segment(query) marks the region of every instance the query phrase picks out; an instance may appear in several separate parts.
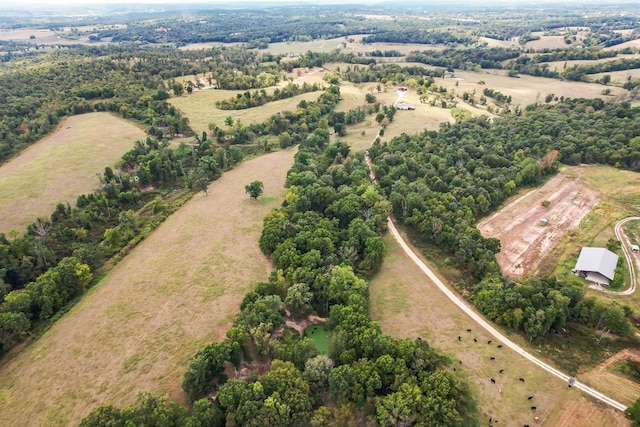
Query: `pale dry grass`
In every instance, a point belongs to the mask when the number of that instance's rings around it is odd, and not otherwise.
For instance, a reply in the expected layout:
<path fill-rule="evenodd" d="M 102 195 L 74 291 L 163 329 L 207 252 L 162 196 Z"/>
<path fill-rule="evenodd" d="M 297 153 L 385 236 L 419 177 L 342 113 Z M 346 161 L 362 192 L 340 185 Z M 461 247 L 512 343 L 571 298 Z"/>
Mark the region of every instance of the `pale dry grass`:
<path fill-rule="evenodd" d="M 627 55 L 619 55 L 615 57 L 609 58 L 604 58 L 592 60 L 581 60 L 559 61 L 555 61 L 547 62 L 549 69 L 561 72 L 574 66 L 588 65 L 592 65 L 610 62 L 615 61 L 622 59 L 634 59 L 640 57 L 640 54 L 629 54 Z M 610 74 L 609 72 L 604 74 Z"/>
<path fill-rule="evenodd" d="M 640 69 L 632 69 L 626 70 L 591 74 L 586 77 L 591 81 L 595 81 L 601 79 L 605 75 L 609 75 L 611 78 L 611 85 L 619 85 L 621 86 L 628 81 L 629 77 L 632 79 L 640 79 Z M 607 88 L 603 86 L 603 89 Z"/>
<path fill-rule="evenodd" d="M 517 78 L 508 77 L 503 70 L 485 70 L 480 72 L 455 70 L 454 78 L 437 78 L 435 84 L 454 91 L 456 95 L 460 97 L 466 92 L 472 94 L 475 90 L 475 99 L 479 99 L 484 88 L 489 88 L 507 95 L 512 95 L 511 109 L 518 105 L 522 108 L 535 102 L 544 103 L 545 96 L 552 93 L 558 97 L 583 98 L 593 98 L 612 99 L 611 96 L 602 95 L 602 90 L 606 87 L 595 83 L 576 82 L 525 75 L 521 75 Z M 607 86 L 613 96 L 625 96 L 628 91 L 615 87 Z"/>
<path fill-rule="evenodd" d="M 242 298 L 255 283 L 267 279 L 271 267 L 257 246 L 264 214 L 281 204 L 285 174 L 293 162 L 294 150 L 273 153 L 251 160 L 224 174 L 222 178 L 210 185 L 209 194 L 198 193 L 110 271 L 108 275 L 44 335 L 4 366 L 0 372 L 0 425 L 19 425 L 42 426 L 75 425 L 95 407 L 106 404 L 121 406 L 133 403 L 137 394 L 144 391 L 170 395 L 172 399 L 185 402 L 180 386 L 188 358 L 207 343 L 222 339 L 238 310 Z M 264 181 L 264 195 L 256 201 L 245 195 L 244 185 L 254 180 Z"/>
<path fill-rule="evenodd" d="M 0 40 L 6 41 L 10 40 L 17 41 L 32 41 L 40 44 L 43 40 L 50 41 L 56 39 L 56 35 L 55 32 L 47 29 L 37 29 L 24 28 L 20 29 L 0 29 Z M 35 36 L 35 39 L 30 39 L 31 35 Z"/>
<path fill-rule="evenodd" d="M 108 113 L 100 112 L 69 117 L 62 121 L 55 132 L 23 151 L 19 156 L 0 167 L 0 232 L 7 232 L 13 229 L 20 231 L 39 217 L 49 217 L 58 203 L 74 203 L 78 195 L 93 191 L 99 184 L 96 174 L 104 171 L 105 166 L 113 166 L 121 157 L 123 153 L 133 147 L 134 141 L 145 136 L 144 131 L 135 124 Z"/>
<path fill-rule="evenodd" d="M 337 37 L 339 38 L 314 40 L 313 41 L 305 42 L 292 41 L 275 43 L 270 43 L 266 51 L 273 54 L 287 54 L 291 53 L 296 54 L 302 54 L 308 51 L 321 52 L 328 52 L 343 46 L 347 41 L 345 37 Z"/>
<path fill-rule="evenodd" d="M 380 322 L 383 331 L 399 338 L 409 337 L 414 338 L 421 337 L 428 340 L 430 344 L 450 355 L 453 360 L 452 366 L 469 378 L 474 396 L 477 401 L 482 425 L 491 417 L 502 425 L 515 426 L 525 424 L 555 426 L 569 404 L 576 401 L 609 423 L 600 425 L 619 425 L 620 414 L 588 401 L 575 390 L 567 388 L 564 382 L 554 377 L 507 349 L 497 349 L 495 340 L 475 324 L 441 293 L 404 254 L 388 234 L 385 239 L 388 251 L 379 273 L 370 282 L 371 307 L 370 313 L 373 320 Z M 510 337 L 521 345 L 528 346 L 519 336 Z M 532 404 L 538 407 L 535 413 L 529 409 Z M 525 377 L 526 383 L 519 382 L 518 377 Z M 531 395 L 535 396 L 531 402 L 526 398 Z M 496 384 L 490 383 L 490 378 L 496 379 Z M 499 369 L 506 369 L 503 374 L 498 373 Z M 492 344 L 487 344 L 488 340 L 493 340 Z M 494 362 L 488 359 L 495 356 Z M 472 331 L 466 332 L 469 327 Z"/>
<path fill-rule="evenodd" d="M 236 91 L 207 89 L 196 91 L 190 94 L 170 98 L 169 102 L 183 112 L 185 116 L 189 118 L 189 123 L 196 133 L 207 131 L 209 123 L 214 123 L 225 129 L 225 119 L 230 116 L 235 120 L 239 120 L 246 125 L 253 123 L 260 123 L 280 111 L 294 111 L 301 100 L 312 101 L 318 98 L 319 92 L 307 93 L 290 98 L 271 102 L 262 106 L 241 110 L 222 110 L 215 106 L 215 101 L 226 99 L 245 91 Z"/>

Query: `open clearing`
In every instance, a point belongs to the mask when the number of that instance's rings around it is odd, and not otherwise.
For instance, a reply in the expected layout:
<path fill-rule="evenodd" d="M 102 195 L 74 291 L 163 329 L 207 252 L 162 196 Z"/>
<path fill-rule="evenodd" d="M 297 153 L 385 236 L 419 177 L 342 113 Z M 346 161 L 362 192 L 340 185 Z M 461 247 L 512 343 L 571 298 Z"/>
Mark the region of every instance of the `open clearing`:
<path fill-rule="evenodd" d="M 488 219 L 479 223 L 479 228 L 484 236 L 498 238 L 501 242 L 501 252 L 496 256 L 501 269 L 505 274 L 518 278 L 534 273 L 540 261 L 563 237 L 571 229 L 577 226 L 599 200 L 598 192 L 589 187 L 585 181 L 576 178 L 563 170 L 540 188 L 531 191 L 506 206 Z M 540 204 L 544 201 L 549 201 L 550 205 L 545 208 Z M 545 226 L 540 223 L 543 217 L 549 221 Z"/>
<path fill-rule="evenodd" d="M 621 360 L 631 360 L 640 361 L 640 352 L 631 350 L 623 350 L 587 372 L 581 375 L 581 380 L 588 383 L 603 392 L 609 395 L 615 395 L 620 402 L 630 407 L 640 395 L 640 384 L 622 376 L 617 374 L 611 369 L 615 363 Z"/>
<path fill-rule="evenodd" d="M 294 111 L 301 100 L 312 101 L 318 98 L 319 92 L 310 92 L 286 99 L 271 102 L 261 106 L 242 110 L 223 110 L 214 105 L 216 101 L 230 98 L 246 91 L 208 89 L 196 91 L 190 94 L 170 98 L 169 102 L 182 111 L 189 120 L 190 125 L 197 134 L 208 130 L 209 123 L 214 123 L 221 127 L 225 127 L 225 118 L 230 116 L 246 125 L 253 123 L 260 123 L 280 111 Z"/>
<path fill-rule="evenodd" d="M 106 166 L 113 166 L 121 157 L 123 153 L 132 148 L 135 140 L 144 138 L 145 132 L 133 123 L 104 112 L 99 112 L 74 116 L 63 119 L 56 131 L 24 150 L 19 156 L 0 167 L 0 231 L 5 233 L 13 229 L 23 231 L 25 227 L 39 217 L 49 217 L 57 204 L 69 202 L 73 204 L 79 195 L 93 191 L 99 184 L 96 174 L 102 172 Z"/>
<path fill-rule="evenodd" d="M 507 76 L 504 70 L 486 70 L 478 72 L 456 70 L 454 74 L 455 78 L 436 78 L 435 84 L 454 91 L 459 97 L 465 92 L 474 93 L 477 100 L 480 96 L 484 88 L 489 88 L 512 96 L 512 106 L 520 105 L 522 107 L 537 102 L 543 102 L 546 95 L 552 93 L 559 97 L 582 98 L 593 98 L 612 99 L 612 96 L 625 96 L 628 92 L 620 88 L 591 83 L 566 81 L 526 75 L 521 75 L 517 78 Z M 601 91 L 605 88 L 611 89 L 611 96 L 604 96 Z M 440 68 L 417 63 L 400 63 L 433 68 Z"/>
<path fill-rule="evenodd" d="M 567 388 L 564 383 L 507 349 L 498 349 L 495 342 L 487 344 L 492 337 L 463 313 L 445 296 L 436 287 L 400 249 L 391 236 L 384 237 L 388 252 L 378 273 L 370 282 L 371 307 L 370 312 L 372 319 L 380 323 L 384 332 L 396 337 L 425 338 L 432 345 L 450 355 L 453 360 L 452 366 L 469 379 L 478 405 L 480 424 L 485 425 L 490 416 L 502 425 L 514 426 L 527 424 L 555 426 L 565 418 L 565 409 L 578 405 L 586 411 L 592 411 L 594 416 L 579 424 L 562 424 L 567 426 L 598 427 L 605 425 L 625 426 L 630 425 L 619 412 L 598 405 L 585 398 L 579 391 Z M 510 335 L 511 339 L 527 348 L 527 343 L 518 336 Z M 532 404 L 539 409 L 534 412 L 529 409 Z M 525 378 L 525 383 L 519 382 L 518 377 Z M 530 401 L 526 399 L 531 395 L 535 397 Z M 496 379 L 496 383 L 491 383 L 490 378 Z M 536 423 L 534 417 L 540 418 Z M 469 327 L 472 331 L 466 332 Z"/>
<path fill-rule="evenodd" d="M 140 391 L 169 394 L 172 399 L 185 402 L 180 386 L 188 358 L 206 343 L 222 339 L 235 316 L 242 298 L 255 283 L 267 279 L 270 267 L 258 246 L 263 216 L 281 203 L 286 172 L 293 163 L 294 149 L 272 153 L 243 163 L 210 186 L 208 195 L 198 193 L 110 271 L 108 275 L 36 342 L 30 345 L 0 370 L 0 425 L 14 425 L 18 419 L 21 425 L 55 426 L 76 424 L 95 407 L 106 404 L 121 406 L 132 404 Z M 264 182 L 264 195 L 255 202 L 245 194 L 244 185 L 256 179 Z"/>

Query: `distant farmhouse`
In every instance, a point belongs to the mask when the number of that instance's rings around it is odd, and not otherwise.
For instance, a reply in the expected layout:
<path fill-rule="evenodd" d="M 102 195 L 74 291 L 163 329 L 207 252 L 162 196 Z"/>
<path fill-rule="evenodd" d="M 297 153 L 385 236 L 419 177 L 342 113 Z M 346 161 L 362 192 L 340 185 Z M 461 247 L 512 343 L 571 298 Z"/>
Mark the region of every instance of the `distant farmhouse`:
<path fill-rule="evenodd" d="M 576 274 L 590 281 L 604 285 L 609 286 L 613 280 L 619 256 L 605 248 L 585 247 L 582 249 L 575 267 L 572 271 Z"/>

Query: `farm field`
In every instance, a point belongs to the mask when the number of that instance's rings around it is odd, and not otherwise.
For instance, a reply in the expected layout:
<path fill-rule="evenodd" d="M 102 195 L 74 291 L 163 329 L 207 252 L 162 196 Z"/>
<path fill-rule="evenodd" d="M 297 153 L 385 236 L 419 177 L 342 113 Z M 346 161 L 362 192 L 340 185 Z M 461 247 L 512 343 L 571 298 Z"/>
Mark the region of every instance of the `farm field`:
<path fill-rule="evenodd" d="M 169 395 L 174 401 L 186 402 L 180 386 L 189 357 L 206 343 L 223 338 L 238 309 L 242 299 L 255 282 L 267 279 L 271 266 L 259 250 L 258 240 L 264 215 L 282 202 L 286 172 L 293 162 L 294 149 L 272 153 L 243 163 L 210 185 L 209 194 L 199 193 L 167 220 L 117 265 L 41 338 L 27 347 L 12 360 L 7 361 L 0 371 L 0 425 L 14 425 L 17 419 L 22 425 L 41 426 L 75 425 L 95 407 L 108 404 L 119 406 L 131 404 L 139 392 L 146 391 Z M 264 195 L 256 201 L 245 195 L 244 185 L 256 179 L 264 182 Z"/>
<path fill-rule="evenodd" d="M 373 320 L 380 322 L 383 331 L 397 337 L 426 338 L 432 346 L 442 350 L 452 358 L 452 367 L 470 379 L 472 390 L 477 400 L 480 424 L 484 426 L 490 417 L 503 425 L 512 426 L 523 425 L 599 427 L 605 425 L 626 426 L 630 425 L 621 413 L 595 404 L 575 390 L 567 388 L 565 383 L 538 368 L 519 356 L 505 349 L 498 349 L 495 342 L 487 344 L 492 338 L 477 326 L 440 292 L 404 254 L 389 234 L 384 239 L 388 253 L 383 262 L 380 271 L 370 282 L 371 305 L 370 314 Z M 591 414 L 588 418 L 576 418 L 576 414 L 567 415 L 568 411 Z M 515 336 L 510 337 L 526 348 L 526 342 Z M 538 407 L 535 413 L 529 409 L 532 404 Z M 519 382 L 518 377 L 524 378 L 526 383 Z M 531 395 L 535 397 L 530 401 L 526 399 Z M 496 379 L 496 383 L 491 383 L 490 378 Z M 501 375 L 499 369 L 506 369 Z"/>
<path fill-rule="evenodd" d="M 611 85 L 622 85 L 628 81 L 626 80 L 630 77 L 633 79 L 640 79 L 640 69 L 631 69 L 627 70 L 591 74 L 586 77 L 590 80 L 593 81 L 600 79 L 605 75 L 609 75 L 611 78 Z"/>
<path fill-rule="evenodd" d="M 603 63 L 610 62 L 622 59 L 634 59 L 639 57 L 640 55 L 636 54 L 632 54 L 624 55 L 619 54 L 618 56 L 610 58 L 604 58 L 592 60 L 580 60 L 558 61 L 547 62 L 549 70 L 556 70 L 560 72 L 565 69 L 565 63 L 567 69 L 573 66 L 584 65 L 591 65 Z M 624 70 L 627 71 L 632 71 L 630 70 Z M 604 73 L 607 74 L 612 74 L 610 73 Z"/>
<path fill-rule="evenodd" d="M 578 226 L 580 222 L 599 201 L 600 195 L 589 186 L 586 181 L 577 178 L 571 171 L 576 168 L 565 167 L 561 172 L 539 188 L 528 192 L 507 205 L 491 217 L 481 222 L 478 227 L 484 236 L 498 238 L 501 242 L 501 250 L 496 257 L 503 273 L 518 278 L 535 273 L 542 258 L 572 229 Z M 547 208 L 541 205 L 545 200 L 551 204 Z M 546 225 L 540 223 L 544 217 L 549 221 Z"/>
<path fill-rule="evenodd" d="M 17 157 L 0 167 L 0 231 L 5 233 L 13 229 L 20 231 L 39 217 L 49 217 L 58 203 L 74 202 L 79 195 L 93 191 L 99 184 L 96 174 L 102 172 L 105 166 L 113 166 L 121 157 L 123 153 L 132 148 L 135 140 L 145 137 L 145 132 L 135 124 L 105 112 L 97 112 L 65 118 L 54 132 L 28 148 Z"/>
<path fill-rule="evenodd" d="M 287 53 L 301 54 L 308 51 L 321 52 L 328 52 L 339 47 L 343 47 L 346 41 L 344 36 L 336 38 L 323 40 L 316 40 L 305 42 L 294 41 L 274 43 L 270 43 L 266 51 L 275 54 L 289 54 Z"/>
<path fill-rule="evenodd" d="M 456 70 L 453 78 L 436 79 L 435 83 L 448 89 L 453 89 L 458 96 L 465 92 L 472 93 L 475 89 L 476 99 L 480 97 L 484 88 L 489 88 L 512 96 L 512 106 L 520 105 L 522 107 L 537 102 L 543 102 L 546 95 L 552 93 L 559 97 L 563 96 L 573 98 L 595 98 L 612 99 L 613 96 L 602 96 L 602 90 L 606 87 L 598 84 L 579 82 L 564 81 L 526 75 L 521 75 L 517 78 L 508 77 L 503 70 L 487 70 L 479 72 Z M 616 96 L 623 96 L 628 92 L 620 88 L 606 86 L 611 89 L 611 95 Z M 482 80 L 485 84 L 479 84 Z"/>
<path fill-rule="evenodd" d="M 222 110 L 216 107 L 215 101 L 226 99 L 244 91 L 218 90 L 209 89 L 196 91 L 191 94 L 170 98 L 169 101 L 189 118 L 189 123 L 196 133 L 207 131 L 209 123 L 215 123 L 219 126 L 224 127 L 225 118 L 230 116 L 237 120 L 241 120 L 243 124 L 260 123 L 280 111 L 294 111 L 301 100 L 311 101 L 317 99 L 320 93 L 312 92 L 303 94 L 290 98 L 271 102 L 259 107 L 241 110 Z"/>

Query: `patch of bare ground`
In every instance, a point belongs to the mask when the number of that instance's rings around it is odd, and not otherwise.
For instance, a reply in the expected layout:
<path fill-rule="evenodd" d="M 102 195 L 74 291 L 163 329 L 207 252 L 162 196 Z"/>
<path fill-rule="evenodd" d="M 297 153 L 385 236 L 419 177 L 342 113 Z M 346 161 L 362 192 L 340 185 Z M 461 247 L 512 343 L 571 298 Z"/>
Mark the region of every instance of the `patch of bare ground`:
<path fill-rule="evenodd" d="M 478 407 L 480 425 L 488 425 L 489 418 L 504 426 L 540 425 L 555 426 L 569 404 L 578 400 L 586 411 L 591 411 L 607 423 L 601 424 L 584 424 L 593 426 L 600 425 L 627 425 L 617 423 L 620 414 L 601 407 L 583 398 L 579 391 L 568 388 L 565 383 L 540 369 L 517 354 L 505 348 L 498 348 L 495 339 L 477 325 L 454 305 L 418 268 L 397 245 L 390 235 L 384 237 L 388 252 L 378 273 L 370 282 L 371 307 L 370 312 L 372 319 L 380 323 L 384 332 L 398 338 L 414 338 L 421 337 L 450 356 L 452 360 L 450 369 L 468 379 Z M 517 336 L 509 337 L 526 348 L 527 343 Z"/>
<path fill-rule="evenodd" d="M 293 162 L 294 149 L 269 154 L 243 163 L 210 185 L 209 194 L 199 193 L 167 220 L 108 273 L 106 277 L 48 331 L 0 370 L 0 425 L 16 425 L 43 426 L 75 425 L 93 409 L 100 405 L 111 404 L 119 407 L 132 404 L 137 394 L 144 391 L 170 395 L 172 399 L 182 402 L 186 400 L 180 386 L 187 361 L 192 354 L 207 343 L 222 339 L 231 323 L 246 292 L 257 282 L 267 280 L 270 265 L 259 249 L 258 242 L 264 215 L 282 202 L 286 172 Z M 245 194 L 244 186 L 254 180 L 264 181 L 264 196 L 253 201 Z"/>
<path fill-rule="evenodd" d="M 640 395 L 640 384 L 622 376 L 618 375 L 610 369 L 614 364 L 622 360 L 631 360 L 640 361 L 640 352 L 637 350 L 626 349 L 614 355 L 589 371 L 580 375 L 581 380 L 595 387 L 599 390 L 611 396 L 615 396 L 616 399 L 625 405 L 630 406 L 637 400 Z"/>
<path fill-rule="evenodd" d="M 531 191 L 513 201 L 489 218 L 481 222 L 478 226 L 484 237 L 498 238 L 501 242 L 501 251 L 496 257 L 502 271 L 510 276 L 519 278 L 535 272 L 541 260 L 564 236 L 570 229 L 577 227 L 581 220 L 599 201 L 599 193 L 582 181 L 562 171 L 541 187 Z M 541 206 L 544 201 L 550 202 L 548 207 Z M 549 221 L 543 225 L 543 219 Z"/>
<path fill-rule="evenodd" d="M 631 425 L 631 422 L 625 418 L 621 412 L 595 404 L 582 397 L 580 397 L 568 402 L 551 413 L 542 425 L 561 427 L 598 427 L 607 426 L 626 427 Z M 530 424 L 533 426 L 538 424 Z"/>

